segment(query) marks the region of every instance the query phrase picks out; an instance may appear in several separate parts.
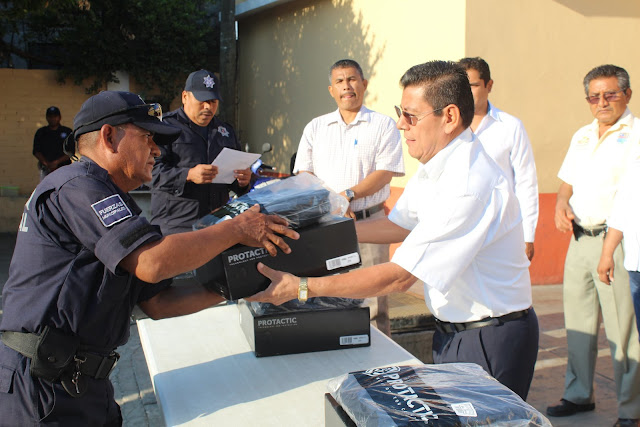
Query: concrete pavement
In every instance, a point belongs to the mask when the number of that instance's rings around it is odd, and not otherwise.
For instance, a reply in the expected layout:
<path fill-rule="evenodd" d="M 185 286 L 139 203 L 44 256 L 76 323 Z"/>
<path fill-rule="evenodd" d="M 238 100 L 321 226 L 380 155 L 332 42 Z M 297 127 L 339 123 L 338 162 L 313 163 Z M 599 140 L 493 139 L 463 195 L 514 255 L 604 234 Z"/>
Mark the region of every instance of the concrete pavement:
<path fill-rule="evenodd" d="M 562 395 L 567 351 L 563 315 L 561 285 L 533 286 L 534 305 L 540 322 L 540 346 L 537 364 L 528 402 L 543 413 L 548 405 L 557 402 Z M 132 320 L 130 341 L 118 350 L 122 357 L 111 375 L 117 401 L 121 405 L 125 426 L 164 426 L 161 412 L 156 402 L 135 323 Z M 590 427 L 611 426 L 617 420 L 615 386 L 608 342 L 602 327 L 599 338 L 596 371 L 596 410 L 564 418 L 549 418 L 554 426 L 583 426 Z M 392 337 L 424 362 L 428 363 L 428 331 L 411 332 L 411 328 L 428 328 L 429 318 L 421 296 L 420 286 L 415 286 L 409 294 L 393 296 L 390 302 L 390 314 L 395 332 Z M 15 235 L 0 233 L 0 286 L 4 286 L 8 276 L 8 268 L 15 241 Z M 406 322 L 418 322 L 413 325 Z"/>

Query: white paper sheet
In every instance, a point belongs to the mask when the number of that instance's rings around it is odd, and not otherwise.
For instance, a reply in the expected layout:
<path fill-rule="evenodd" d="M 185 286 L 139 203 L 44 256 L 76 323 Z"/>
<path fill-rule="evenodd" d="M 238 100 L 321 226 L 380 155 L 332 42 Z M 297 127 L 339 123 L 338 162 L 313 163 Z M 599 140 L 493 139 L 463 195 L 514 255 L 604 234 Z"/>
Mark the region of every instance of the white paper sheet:
<path fill-rule="evenodd" d="M 235 179 L 234 174 L 234 170 L 246 169 L 250 167 L 254 162 L 260 158 L 261 154 L 243 152 L 225 147 L 221 152 L 214 160 L 211 164 L 218 167 L 218 173 L 211 183 L 217 183 L 228 184 L 233 183 Z"/>

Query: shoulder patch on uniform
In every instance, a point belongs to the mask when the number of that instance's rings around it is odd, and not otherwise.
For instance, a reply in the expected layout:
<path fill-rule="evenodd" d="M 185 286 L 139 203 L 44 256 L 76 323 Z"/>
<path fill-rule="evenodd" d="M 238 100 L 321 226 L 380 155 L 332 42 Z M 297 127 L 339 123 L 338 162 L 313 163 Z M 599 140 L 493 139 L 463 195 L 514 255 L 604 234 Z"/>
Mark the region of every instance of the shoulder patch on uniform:
<path fill-rule="evenodd" d="M 132 217 L 132 213 L 122 199 L 120 195 L 116 194 L 90 205 L 104 226 L 109 227 L 127 218 Z"/>

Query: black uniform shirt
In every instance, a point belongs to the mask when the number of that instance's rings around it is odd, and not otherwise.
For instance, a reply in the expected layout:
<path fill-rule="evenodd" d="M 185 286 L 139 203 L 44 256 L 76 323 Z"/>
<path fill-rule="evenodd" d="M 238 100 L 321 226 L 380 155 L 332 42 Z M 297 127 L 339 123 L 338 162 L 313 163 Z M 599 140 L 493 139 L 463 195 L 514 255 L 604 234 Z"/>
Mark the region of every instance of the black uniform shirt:
<path fill-rule="evenodd" d="M 170 145 L 160 146 L 161 154 L 156 160 L 153 171 L 151 207 L 152 215 L 151 223 L 161 226 L 164 234 L 191 230 L 194 222 L 211 211 L 225 204 L 229 199 L 229 190 L 242 194 L 247 191 L 248 187 L 241 189 L 236 181 L 232 184 L 197 184 L 186 181 L 189 169 L 199 164 L 210 164 L 225 147 L 237 150 L 242 150 L 232 126 L 214 117 L 207 127 L 201 127 L 192 122 L 181 107 L 164 115 L 163 121 L 182 129 L 181 135 Z"/>
<path fill-rule="evenodd" d="M 63 150 L 63 143 L 66 138 L 72 131 L 70 128 L 60 125 L 57 129 L 53 130 L 46 126 L 38 129 L 34 137 L 33 154 L 39 152 L 44 156 L 47 161 L 53 161 L 61 157 L 65 154 Z"/>
<path fill-rule="evenodd" d="M 101 352 L 110 351 L 128 340 L 130 315 L 135 304 L 152 297 L 170 284 L 169 280 L 154 285 L 145 283 L 117 266 L 121 260 L 140 246 L 160 239 L 162 234 L 143 217 L 139 216 L 140 210 L 130 196 L 119 189 L 108 176 L 108 172 L 86 157 L 80 161 L 49 174 L 36 188 L 25 206 L 9 271 L 9 278 L 3 289 L 3 313 L 0 330 L 7 330 L 38 333 L 47 325 L 78 336 L 82 344 L 90 346 Z"/>

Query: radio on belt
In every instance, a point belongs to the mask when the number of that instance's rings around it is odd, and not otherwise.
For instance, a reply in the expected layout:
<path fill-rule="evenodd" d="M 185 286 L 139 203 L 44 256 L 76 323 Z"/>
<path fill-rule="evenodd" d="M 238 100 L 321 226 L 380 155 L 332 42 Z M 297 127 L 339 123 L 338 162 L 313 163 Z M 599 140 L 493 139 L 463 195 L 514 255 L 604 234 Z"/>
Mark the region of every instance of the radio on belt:
<path fill-rule="evenodd" d="M 274 269 L 288 272 L 298 276 L 319 277 L 338 273 L 359 267 L 361 263 L 354 222 L 352 219 L 338 216 L 330 216 L 321 222 L 298 230 L 300 236 L 299 240 L 285 239 L 292 250 L 289 255 L 279 251 L 277 256 L 273 257 L 264 249 L 237 245 L 229 249 L 196 270 L 196 280 L 205 287 L 224 296 L 227 300 L 237 300 L 254 294 L 267 288 L 270 283 L 268 279 L 257 271 L 257 263 L 261 262 Z"/>

